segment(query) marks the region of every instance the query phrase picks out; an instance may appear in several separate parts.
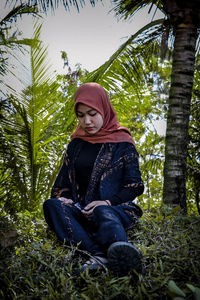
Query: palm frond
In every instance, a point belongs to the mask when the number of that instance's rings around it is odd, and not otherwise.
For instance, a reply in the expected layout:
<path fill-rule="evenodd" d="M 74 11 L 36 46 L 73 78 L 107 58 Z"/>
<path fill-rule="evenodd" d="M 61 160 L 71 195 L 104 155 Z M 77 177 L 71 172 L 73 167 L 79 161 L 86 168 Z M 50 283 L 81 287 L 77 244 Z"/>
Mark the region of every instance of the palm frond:
<path fill-rule="evenodd" d="M 113 10 L 117 16 L 124 19 L 128 19 L 132 17 L 136 12 L 140 10 L 140 9 L 150 5 L 150 6 L 149 13 L 154 5 L 158 8 L 163 11 L 163 6 L 162 1 L 158 0 L 133 0 L 129 1 L 121 0 L 114 0 L 112 1 L 115 5 L 116 4 Z"/>
<path fill-rule="evenodd" d="M 19 34 L 18 30 L 13 33 L 10 33 L 10 28 L 9 23 L 11 23 L 17 19 L 19 17 L 20 17 L 25 14 L 31 14 L 35 16 L 39 17 L 37 8 L 31 7 L 26 4 L 22 4 L 14 8 L 5 16 L 0 20 L 0 74 L 4 76 L 5 75 L 9 73 L 9 65 L 8 63 L 9 59 L 8 50 L 10 49 L 15 50 L 13 49 L 19 48 L 18 49 L 23 46 L 30 46 L 31 42 L 31 40 L 26 38 L 22 39 L 18 39 Z M 5 84 L 3 80 L 2 81 L 2 85 Z"/>
<path fill-rule="evenodd" d="M 32 41 L 31 39 L 27 38 L 26 38 L 19 40 L 14 39 L 13 36 L 11 36 L 6 40 L 6 44 L 5 41 L 0 41 L 0 46 L 4 46 L 11 47 L 14 45 L 29 46 L 31 45 Z"/>
<path fill-rule="evenodd" d="M 51 1 L 53 0 L 48 1 L 40 0 L 29 0 L 28 2 L 29 6 L 38 7 L 40 11 L 41 8 L 45 13 L 50 9 L 54 11 L 55 9 L 59 7 L 59 5 L 63 5 L 65 9 L 69 11 L 72 6 L 79 12 L 81 7 L 82 8 L 85 4 L 85 0 L 78 0 L 80 1 L 74 0 L 57 0 Z M 6 4 L 10 4 L 14 2 L 15 5 L 20 2 L 22 1 L 20 0 L 6 0 Z M 93 6 L 95 6 L 95 5 L 98 0 L 90 0 L 90 4 Z"/>
<path fill-rule="evenodd" d="M 12 89 L 7 101 L 9 108 L 6 113 L 6 106 L 2 107 L 2 111 L 7 116 L 1 120 L 2 130 L 2 137 L 1 139 L 2 149 L 6 149 L 3 153 L 4 163 L 0 163 L 2 170 L 6 169 L 6 177 L 1 178 L 4 183 L 8 175 L 11 178 L 10 187 L 6 184 L 7 191 L 3 191 L 5 198 L 5 204 L 12 202 L 8 207 L 13 206 L 16 200 L 19 199 L 16 211 L 26 209 L 33 210 L 37 207 L 39 202 L 48 196 L 50 186 L 57 170 L 64 148 L 66 138 L 64 132 L 64 122 L 71 126 L 73 119 L 67 121 L 61 118 L 60 114 L 65 106 L 65 101 L 59 88 L 60 86 L 50 68 L 47 57 L 47 48 L 44 47 L 39 39 L 40 35 L 41 25 L 35 25 L 35 33 L 31 43 L 29 52 L 31 64 L 26 71 L 30 78 L 29 85 L 25 82 L 24 89 L 20 92 Z"/>
<path fill-rule="evenodd" d="M 31 15 L 39 17 L 38 10 L 36 7 L 30 6 L 26 4 L 20 4 L 20 5 L 15 7 L 9 11 L 9 13 L 4 17 L 0 20 L 0 31 L 5 29 L 8 25 L 8 23 L 12 22 L 14 20 L 15 22 L 17 18 L 20 17 L 25 14 L 33 14 Z"/>
<path fill-rule="evenodd" d="M 115 89 L 119 88 L 119 82 L 123 82 L 125 78 L 132 78 L 132 82 L 133 81 L 138 84 L 141 80 L 141 73 L 145 76 L 145 72 L 143 70 L 143 61 L 145 57 L 144 54 L 142 57 L 142 52 L 146 51 L 146 55 L 148 53 L 146 46 L 150 44 L 161 36 L 163 19 L 159 19 L 150 23 L 146 25 L 137 32 L 130 37 L 125 43 L 121 45 L 119 49 L 111 56 L 109 60 L 105 62 L 102 66 L 97 69 L 89 74 L 87 81 L 92 81 L 97 82 L 101 84 L 107 89 L 115 90 Z"/>

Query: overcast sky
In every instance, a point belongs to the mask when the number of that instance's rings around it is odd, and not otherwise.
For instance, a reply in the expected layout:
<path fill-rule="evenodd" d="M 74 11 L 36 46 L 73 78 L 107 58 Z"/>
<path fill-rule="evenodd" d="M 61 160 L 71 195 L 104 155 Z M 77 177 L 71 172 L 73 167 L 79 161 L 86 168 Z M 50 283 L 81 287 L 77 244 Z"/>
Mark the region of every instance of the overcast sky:
<path fill-rule="evenodd" d="M 132 18 L 132 21 L 120 21 L 114 16 L 114 12 L 109 13 L 112 7 L 109 0 L 98 1 L 95 7 L 90 6 L 89 0 L 86 0 L 86 4 L 78 13 L 74 7 L 71 8 L 70 12 L 66 11 L 62 5 L 56 10 L 54 15 L 50 11 L 47 16 L 44 16 L 41 38 L 48 47 L 50 61 L 56 71 L 63 72 L 63 63 L 61 59 L 60 51 L 63 50 L 67 52 L 69 60 L 72 65 L 79 63 L 85 68 L 90 71 L 94 70 L 106 61 L 130 35 L 134 33 L 143 26 L 151 21 L 155 10 L 154 8 L 149 15 L 148 13 L 148 9 L 145 9 Z M 32 33 L 32 26 L 33 22 L 31 16 L 23 16 L 23 18 L 18 20 L 17 24 L 24 33 L 24 36 L 31 37 Z M 4 9 L 4 4 L 7 0 L 0 0 L 0 12 L 2 18 L 8 8 Z M 161 17 L 161 13 L 157 12 L 154 18 L 154 20 Z M 12 27 L 16 26 L 13 22 Z"/>
<path fill-rule="evenodd" d="M 46 17 L 45 14 L 42 20 L 43 24 L 41 34 L 41 38 L 45 45 L 48 46 L 49 60 L 53 70 L 61 74 L 67 71 L 63 67 L 63 62 L 61 58 L 61 50 L 67 52 L 70 64 L 73 68 L 76 63 L 80 63 L 82 67 L 90 71 L 94 70 L 105 62 L 120 46 L 124 42 L 133 34 L 143 26 L 150 22 L 155 12 L 155 8 L 152 9 L 150 14 L 148 14 L 148 8 L 144 9 L 136 14 L 130 21 L 125 21 L 119 20 L 114 16 L 114 12 L 109 13 L 112 7 L 109 0 L 98 1 L 95 7 L 90 6 L 89 0 L 86 0 L 86 5 L 80 9 L 79 14 L 73 6 L 69 12 L 62 6 L 56 10 L 54 15 L 50 11 Z M 18 19 L 17 23 L 12 23 L 13 30 L 17 25 L 23 32 L 23 37 L 31 37 L 33 33 L 33 21 L 31 16 L 24 16 Z M 6 0 L 0 0 L 0 17 L 4 17 L 10 8 L 4 7 Z M 159 123 L 157 129 L 162 135 L 165 131 L 165 123 Z M 154 20 L 163 17 L 158 10 L 154 16 Z M 18 72 L 17 76 L 20 79 L 23 73 L 18 67 L 15 73 Z M 11 81 L 13 86 L 13 78 L 8 78 L 8 82 Z M 15 85 L 17 90 L 17 82 Z"/>

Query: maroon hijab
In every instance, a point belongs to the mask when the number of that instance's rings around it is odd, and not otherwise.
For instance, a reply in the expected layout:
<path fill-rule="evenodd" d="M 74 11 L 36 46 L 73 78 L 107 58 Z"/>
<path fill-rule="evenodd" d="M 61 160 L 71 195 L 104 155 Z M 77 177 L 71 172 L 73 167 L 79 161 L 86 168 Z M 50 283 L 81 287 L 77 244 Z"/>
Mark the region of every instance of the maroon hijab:
<path fill-rule="evenodd" d="M 126 128 L 121 126 L 117 120 L 116 112 L 114 110 L 111 104 L 108 96 L 106 92 L 102 86 L 96 83 L 86 83 L 79 87 L 74 97 L 75 105 L 75 112 L 76 112 L 78 104 L 81 103 L 91 107 L 96 110 L 100 113 L 102 117 L 104 122 L 102 128 L 98 132 L 93 135 L 86 132 L 78 125 L 74 133 L 72 134 L 71 139 L 78 138 L 87 141 L 91 143 L 96 143 L 119 142 L 127 142 L 131 143 L 135 145 L 135 144 L 131 136 L 130 131 Z"/>

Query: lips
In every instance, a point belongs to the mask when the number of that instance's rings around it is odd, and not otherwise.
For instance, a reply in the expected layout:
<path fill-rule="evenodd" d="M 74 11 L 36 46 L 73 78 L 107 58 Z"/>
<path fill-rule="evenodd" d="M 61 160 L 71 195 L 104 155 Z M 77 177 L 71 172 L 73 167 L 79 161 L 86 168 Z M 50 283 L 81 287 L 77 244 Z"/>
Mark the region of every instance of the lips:
<path fill-rule="evenodd" d="M 86 127 L 85 129 L 88 131 L 90 131 L 94 130 L 94 127 Z"/>

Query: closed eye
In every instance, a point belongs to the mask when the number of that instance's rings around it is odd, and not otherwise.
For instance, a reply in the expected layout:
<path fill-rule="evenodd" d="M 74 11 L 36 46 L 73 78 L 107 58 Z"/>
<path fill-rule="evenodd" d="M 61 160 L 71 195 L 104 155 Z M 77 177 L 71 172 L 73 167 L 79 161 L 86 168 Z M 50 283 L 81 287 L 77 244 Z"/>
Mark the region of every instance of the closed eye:
<path fill-rule="evenodd" d="M 94 116 L 98 113 L 97 112 L 93 113 L 89 112 L 91 113 L 88 113 L 89 115 L 93 117 Z"/>
<path fill-rule="evenodd" d="M 77 117 L 81 118 L 84 117 L 85 114 L 87 114 L 92 117 L 94 117 L 97 113 L 97 111 L 95 110 L 91 110 L 87 111 L 86 113 L 84 113 L 77 111 Z"/>

